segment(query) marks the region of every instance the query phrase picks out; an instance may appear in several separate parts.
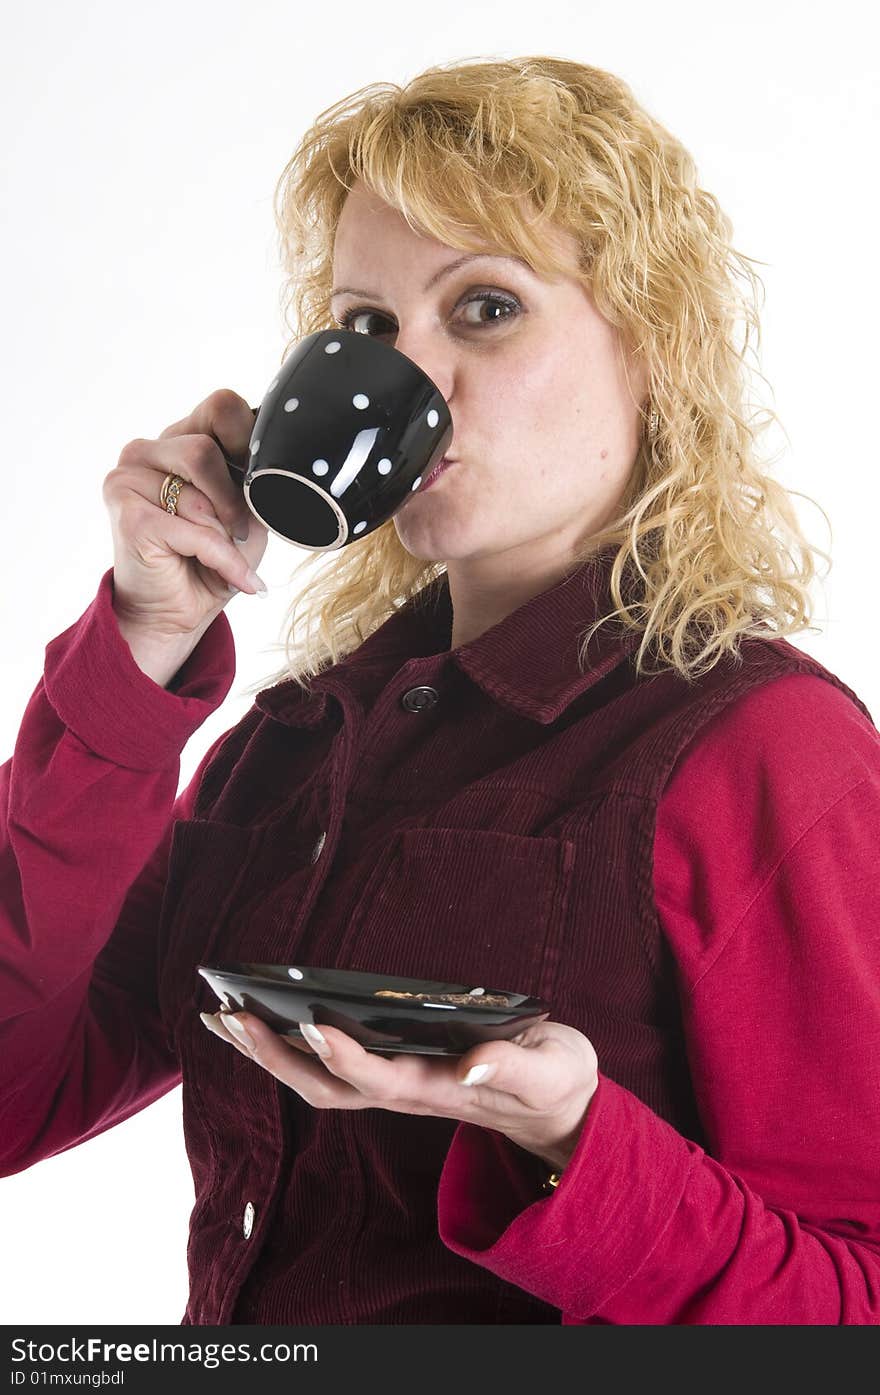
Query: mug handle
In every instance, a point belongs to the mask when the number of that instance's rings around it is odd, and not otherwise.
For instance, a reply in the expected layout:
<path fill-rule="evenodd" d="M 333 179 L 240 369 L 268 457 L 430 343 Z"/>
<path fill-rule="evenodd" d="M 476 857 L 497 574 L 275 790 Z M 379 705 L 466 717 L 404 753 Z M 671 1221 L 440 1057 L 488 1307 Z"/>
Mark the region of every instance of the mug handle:
<path fill-rule="evenodd" d="M 241 484 L 246 473 L 247 467 L 237 464 L 227 456 L 224 451 L 224 458 L 235 482 Z M 259 407 L 250 407 L 254 417 L 256 419 L 260 409 Z"/>

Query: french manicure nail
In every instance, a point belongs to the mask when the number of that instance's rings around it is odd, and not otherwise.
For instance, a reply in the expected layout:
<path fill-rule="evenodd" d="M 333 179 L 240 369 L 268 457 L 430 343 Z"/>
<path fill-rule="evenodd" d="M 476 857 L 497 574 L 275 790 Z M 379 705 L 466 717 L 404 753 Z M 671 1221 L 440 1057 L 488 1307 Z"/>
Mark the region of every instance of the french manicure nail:
<path fill-rule="evenodd" d="M 221 1013 L 213 1014 L 200 1012 L 200 1017 L 205 1027 L 214 1034 L 218 1036 L 221 1040 L 226 1041 L 227 1039 L 220 1024 Z"/>
<path fill-rule="evenodd" d="M 300 1023 L 302 1033 L 306 1041 L 313 1047 L 317 1054 L 327 1057 L 330 1053 L 330 1048 L 326 1040 L 323 1035 L 315 1025 L 307 1023 Z"/>
<path fill-rule="evenodd" d="M 256 588 L 256 594 L 264 598 L 268 594 L 268 589 L 266 585 L 256 572 L 249 570 L 246 576 L 246 583 Z"/>
<path fill-rule="evenodd" d="M 486 1081 L 495 1071 L 495 1066 L 490 1063 L 485 1063 L 474 1066 L 470 1069 L 465 1077 L 462 1079 L 461 1084 L 469 1087 Z"/>
<path fill-rule="evenodd" d="M 244 1046 L 250 1051 L 255 1050 L 255 1045 L 254 1041 L 243 1025 L 233 1015 L 226 1013 L 220 1013 L 220 1020 L 224 1027 Z"/>

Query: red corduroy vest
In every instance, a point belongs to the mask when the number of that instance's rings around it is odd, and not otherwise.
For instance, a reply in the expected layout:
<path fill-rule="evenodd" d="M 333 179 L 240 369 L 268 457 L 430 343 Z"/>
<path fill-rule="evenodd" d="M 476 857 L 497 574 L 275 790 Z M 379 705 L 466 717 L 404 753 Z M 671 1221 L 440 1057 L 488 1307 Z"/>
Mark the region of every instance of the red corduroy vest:
<path fill-rule="evenodd" d="M 676 760 L 715 713 L 755 686 L 794 671 L 824 677 L 870 714 L 855 694 L 817 662 L 782 639 L 752 639 L 691 685 L 670 671 L 636 681 L 632 657 L 637 641 L 600 630 L 583 675 L 577 667 L 577 638 L 607 608 L 607 563 L 595 562 L 531 601 L 472 643 L 450 652 L 451 612 L 445 577 L 384 624 L 346 661 L 322 672 L 307 695 L 292 681 L 264 691 L 220 747 L 201 782 L 194 818 L 175 825 L 160 932 L 160 1005 L 181 1062 L 185 1137 L 197 1194 L 190 1227 L 188 1324 L 555 1323 L 560 1312 L 448 1251 L 436 1235 L 436 1188 L 455 1121 L 372 1110 L 317 1110 L 204 1029 L 197 1014 L 219 1006 L 196 970 L 198 964 L 243 961 L 332 966 L 456 981 L 535 994 L 549 1001 L 554 1018 L 584 1031 L 596 1048 L 601 1070 L 698 1144 L 704 1142 L 692 1095 L 671 959 L 661 934 L 653 894 L 653 842 L 657 805 Z M 401 699 L 416 686 L 434 689 L 435 705 L 413 712 Z M 254 1208 L 252 1232 L 245 1238 L 241 1220 L 248 1202 Z"/>

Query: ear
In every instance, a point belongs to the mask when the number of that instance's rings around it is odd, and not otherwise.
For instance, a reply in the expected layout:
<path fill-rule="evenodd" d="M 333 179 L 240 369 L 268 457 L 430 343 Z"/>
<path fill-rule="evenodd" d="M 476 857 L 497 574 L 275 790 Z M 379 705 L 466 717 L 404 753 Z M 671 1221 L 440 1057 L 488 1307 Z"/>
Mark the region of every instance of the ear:
<path fill-rule="evenodd" d="M 642 411 L 647 411 L 650 404 L 650 371 L 647 358 L 628 342 L 621 331 L 621 352 L 626 376 L 634 402 L 638 404 Z"/>

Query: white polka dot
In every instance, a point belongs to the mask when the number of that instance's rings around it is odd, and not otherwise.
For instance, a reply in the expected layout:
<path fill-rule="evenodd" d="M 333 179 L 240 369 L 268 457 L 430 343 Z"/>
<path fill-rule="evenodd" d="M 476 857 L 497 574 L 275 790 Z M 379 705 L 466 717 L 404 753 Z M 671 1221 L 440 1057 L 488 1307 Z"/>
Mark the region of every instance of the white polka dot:
<path fill-rule="evenodd" d="M 364 409 L 369 406 L 369 398 L 365 395 L 359 392 L 352 400 L 355 407 L 359 409 Z"/>
<path fill-rule="evenodd" d="M 299 398 L 294 397 L 287 400 L 284 404 L 284 410 L 287 412 L 292 412 L 299 406 Z"/>
<path fill-rule="evenodd" d="M 274 390 L 278 386 L 279 380 L 277 377 L 271 384 L 268 390 L 270 392 Z"/>
<path fill-rule="evenodd" d="M 439 415 L 437 411 L 431 408 L 427 415 L 427 422 L 430 427 L 435 427 L 438 423 L 439 419 Z"/>
<path fill-rule="evenodd" d="M 326 475 L 329 469 L 329 465 L 327 461 L 322 459 L 318 459 L 313 462 L 312 469 L 315 475 Z"/>
<path fill-rule="evenodd" d="M 288 968 L 288 975 L 295 980 L 301 980 L 304 976 L 301 970 L 294 967 Z"/>
<path fill-rule="evenodd" d="M 325 346 L 325 353 L 332 354 L 338 351 L 341 347 L 341 343 L 338 341 L 332 341 Z"/>
<path fill-rule="evenodd" d="M 255 455 L 259 450 L 261 442 L 258 438 L 252 442 L 250 447 L 251 453 Z"/>
<path fill-rule="evenodd" d="M 418 477 L 414 482 L 412 486 L 411 492 L 415 492 L 419 487 L 422 481 L 422 477 Z"/>
<path fill-rule="evenodd" d="M 353 534 L 357 534 L 361 532 L 365 529 L 367 525 L 366 521 L 360 521 L 353 529 Z"/>
<path fill-rule="evenodd" d="M 392 464 L 391 460 L 387 458 L 384 458 L 379 461 L 377 466 L 379 473 L 386 475 L 392 470 Z"/>

